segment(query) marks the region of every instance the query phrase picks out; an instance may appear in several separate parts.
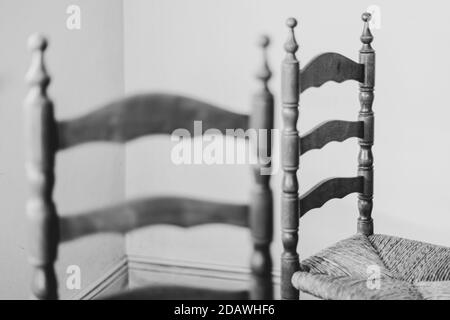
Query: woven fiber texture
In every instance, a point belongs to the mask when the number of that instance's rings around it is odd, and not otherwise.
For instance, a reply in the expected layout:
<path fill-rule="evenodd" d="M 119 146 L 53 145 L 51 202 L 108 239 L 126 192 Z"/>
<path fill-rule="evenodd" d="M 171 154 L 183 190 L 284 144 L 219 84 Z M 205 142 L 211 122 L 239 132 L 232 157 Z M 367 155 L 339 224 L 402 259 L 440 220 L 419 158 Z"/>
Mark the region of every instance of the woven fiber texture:
<path fill-rule="evenodd" d="M 302 271 L 295 274 L 292 280 L 294 286 L 298 289 L 323 299 L 450 299 L 450 248 L 384 235 L 374 235 L 367 237 L 363 235 L 356 235 L 348 239 L 339 242 L 302 262 Z M 371 286 L 369 281 L 378 281 L 378 286 Z M 375 266 L 377 273 L 374 280 L 373 270 Z"/>
<path fill-rule="evenodd" d="M 361 278 L 345 276 L 346 277 L 337 277 L 319 274 L 314 274 L 306 272 L 298 272 L 294 274 L 293 283 L 300 284 L 299 288 L 303 291 L 325 300 L 414 300 L 422 300 L 423 296 L 414 285 L 404 281 L 387 278 L 380 278 L 380 289 L 368 289 L 367 284 L 367 278 Z"/>

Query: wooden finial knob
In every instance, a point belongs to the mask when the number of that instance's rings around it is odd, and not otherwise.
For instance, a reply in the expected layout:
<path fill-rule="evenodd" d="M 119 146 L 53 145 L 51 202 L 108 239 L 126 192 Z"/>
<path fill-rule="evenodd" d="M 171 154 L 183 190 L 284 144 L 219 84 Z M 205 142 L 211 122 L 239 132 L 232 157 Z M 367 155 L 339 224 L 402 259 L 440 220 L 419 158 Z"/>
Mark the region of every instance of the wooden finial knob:
<path fill-rule="evenodd" d="M 270 39 L 267 35 L 263 35 L 259 38 L 258 43 L 258 44 L 261 48 L 266 49 L 270 44 Z"/>
<path fill-rule="evenodd" d="M 47 73 L 46 68 L 44 62 L 44 53 L 48 45 L 47 39 L 43 35 L 35 34 L 30 36 L 28 40 L 28 47 L 32 54 L 32 59 L 30 67 L 26 75 L 26 80 L 31 86 L 36 85 L 42 88 L 44 93 L 50 81 L 50 77 Z"/>
<path fill-rule="evenodd" d="M 271 70 L 269 68 L 267 58 L 267 47 L 268 47 L 270 43 L 270 38 L 266 35 L 264 35 L 259 38 L 258 43 L 261 48 L 262 48 L 263 52 L 263 61 L 262 66 L 258 72 L 257 74 L 257 78 L 259 79 L 266 85 L 270 78 L 271 78 L 272 74 Z"/>
<path fill-rule="evenodd" d="M 286 22 L 287 27 L 291 29 L 295 28 L 297 25 L 297 20 L 295 18 L 291 17 L 287 19 Z"/>
<path fill-rule="evenodd" d="M 294 29 L 297 25 L 297 21 L 296 19 L 291 17 L 287 19 L 286 24 L 290 31 L 288 38 L 284 46 L 284 48 L 287 53 L 294 54 L 298 49 L 298 45 L 295 39 Z"/>
<path fill-rule="evenodd" d="M 372 16 L 370 13 L 366 12 L 362 14 L 362 17 L 361 17 L 364 23 L 364 27 L 363 32 L 361 38 L 361 42 L 365 45 L 370 45 L 373 40 L 373 36 L 370 29 L 369 25 L 370 19 L 371 21 Z"/>
<path fill-rule="evenodd" d="M 46 38 L 43 36 L 39 34 L 35 34 L 31 36 L 30 36 L 28 40 L 28 47 L 30 51 L 45 51 L 47 47 L 48 43 Z"/>
<path fill-rule="evenodd" d="M 370 13 L 366 12 L 365 11 L 362 15 L 362 17 L 361 17 L 364 22 L 369 22 L 371 20 L 372 16 Z"/>

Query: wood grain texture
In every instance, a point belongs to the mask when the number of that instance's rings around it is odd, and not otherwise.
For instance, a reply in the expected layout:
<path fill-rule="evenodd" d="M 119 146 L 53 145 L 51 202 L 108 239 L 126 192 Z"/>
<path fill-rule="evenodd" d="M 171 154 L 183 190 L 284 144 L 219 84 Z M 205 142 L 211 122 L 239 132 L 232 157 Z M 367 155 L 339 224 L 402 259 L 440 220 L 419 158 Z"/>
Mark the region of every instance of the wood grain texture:
<path fill-rule="evenodd" d="M 26 77 L 30 89 L 24 103 L 24 110 L 26 149 L 26 172 L 30 190 L 26 208 L 26 212 L 28 223 L 28 243 L 29 261 L 32 267 L 32 299 L 57 299 L 57 281 L 54 268 L 54 263 L 57 257 L 58 239 L 58 218 L 52 196 L 54 184 L 54 170 L 56 146 L 54 139 L 55 135 L 55 124 L 53 104 L 47 95 L 47 88 L 50 82 L 44 62 L 44 53 L 47 47 L 47 40 L 41 36 L 35 35 L 29 38 L 28 45 L 32 55 L 32 61 Z"/>
<path fill-rule="evenodd" d="M 331 121 L 327 121 L 314 128 L 300 138 L 300 145 L 301 155 L 302 155 L 311 150 L 320 149 L 332 141 L 341 142 L 353 137 L 362 138 L 364 133 L 364 122 L 360 121 L 349 121 L 333 120 Z"/>
<path fill-rule="evenodd" d="M 163 197 L 159 198 L 154 198 L 138 199 L 114 206 L 90 211 L 78 214 L 67 215 L 60 218 L 60 227 L 61 241 L 67 241 L 100 232 L 121 233 L 125 233 L 135 229 L 151 225 L 159 225 L 164 224 L 175 225 L 181 227 L 191 227 L 206 224 L 219 223 L 245 227 L 249 227 L 249 209 L 248 205 L 238 205 L 232 204 L 173 197 Z"/>
<path fill-rule="evenodd" d="M 228 111 L 198 100 L 176 95 L 154 93 L 152 94 L 142 94 L 129 97 L 113 102 L 97 110 L 78 118 L 59 122 L 58 127 L 59 142 L 58 146 L 60 150 L 75 146 L 84 143 L 98 141 L 122 143 L 147 135 L 160 134 L 171 134 L 177 129 L 187 129 L 191 136 L 204 133 L 207 129 L 217 129 L 225 135 L 227 129 L 248 129 L 249 116 Z M 202 121 L 202 131 L 198 133 L 194 131 L 194 121 Z"/>
<path fill-rule="evenodd" d="M 312 87 L 319 87 L 329 81 L 334 81 L 340 83 L 349 80 L 363 81 L 364 72 L 364 66 L 338 53 L 324 53 L 312 59 L 300 72 L 300 91 L 303 92 Z"/>
<path fill-rule="evenodd" d="M 154 286 L 134 289 L 115 295 L 105 298 L 109 300 L 184 300 L 249 300 L 249 293 L 244 290 L 226 290 L 203 288 L 198 288 L 176 285 L 166 286 Z"/>
<path fill-rule="evenodd" d="M 313 209 L 322 207 L 327 202 L 332 199 L 342 198 L 352 193 L 361 192 L 363 188 L 363 177 L 344 178 L 333 178 L 322 181 L 302 196 L 300 198 L 300 218 L 309 211 Z"/>
<path fill-rule="evenodd" d="M 297 130 L 297 124 L 299 113 L 298 107 L 299 101 L 299 62 L 296 57 L 296 53 L 298 49 L 298 45 L 295 39 L 294 29 L 298 22 L 293 18 L 289 18 L 286 23 L 289 30 L 289 35 L 284 47 L 286 54 L 282 64 L 282 108 L 283 128 L 281 145 L 282 149 L 282 163 L 283 173 L 281 207 L 282 241 L 283 247 L 283 251 L 281 259 L 281 298 L 288 300 L 298 300 L 299 296 L 298 290 L 291 284 L 292 275 L 300 269 L 299 256 L 297 252 L 299 217 L 298 184 L 297 173 L 299 166 L 299 159 L 300 155 L 299 144 L 299 134 Z"/>
<path fill-rule="evenodd" d="M 363 45 L 360 51 L 360 61 L 365 69 L 365 76 L 363 80 L 360 84 L 360 91 L 359 98 L 361 107 L 358 119 L 364 123 L 364 136 L 359 140 L 360 150 L 358 158 L 358 175 L 364 178 L 364 184 L 362 192 L 358 195 L 358 202 L 359 216 L 357 224 L 357 232 L 365 235 L 369 235 L 373 234 L 373 221 L 372 217 L 373 199 L 373 161 L 374 163 L 372 148 L 374 141 L 374 115 L 372 108 L 374 97 L 375 73 L 375 52 L 371 45 L 373 38 L 369 26 L 369 22 L 371 18 L 371 14 L 365 13 L 361 16 L 364 23 L 364 27 L 361 39 Z"/>

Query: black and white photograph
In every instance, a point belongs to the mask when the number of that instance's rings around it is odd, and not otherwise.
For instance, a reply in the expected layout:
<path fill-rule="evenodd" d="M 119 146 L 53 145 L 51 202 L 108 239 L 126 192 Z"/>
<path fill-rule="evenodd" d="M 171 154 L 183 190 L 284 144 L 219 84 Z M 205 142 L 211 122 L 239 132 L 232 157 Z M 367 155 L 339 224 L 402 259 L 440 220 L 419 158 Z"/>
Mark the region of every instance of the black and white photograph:
<path fill-rule="evenodd" d="M 450 300 L 450 93 L 450 7 L 446 1 L 213 0 L 0 0 L 0 300 L 169 300 L 172 304 L 154 303 L 169 319 L 244 318 L 288 319 L 281 312 L 321 300 Z"/>

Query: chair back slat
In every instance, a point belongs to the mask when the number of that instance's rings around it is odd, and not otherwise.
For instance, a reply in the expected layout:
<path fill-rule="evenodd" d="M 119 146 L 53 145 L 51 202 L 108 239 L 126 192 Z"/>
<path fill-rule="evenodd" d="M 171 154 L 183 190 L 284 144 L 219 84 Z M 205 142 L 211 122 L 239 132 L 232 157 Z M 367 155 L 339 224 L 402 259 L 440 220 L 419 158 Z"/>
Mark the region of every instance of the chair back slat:
<path fill-rule="evenodd" d="M 96 233 L 126 233 L 135 229 L 153 225 L 159 225 L 163 224 L 174 225 L 181 227 L 191 227 L 204 224 L 219 223 L 245 227 L 249 227 L 249 209 L 248 205 L 239 205 L 198 200 L 184 198 L 162 197 L 160 198 L 154 198 L 138 199 L 114 206 L 90 211 L 78 214 L 65 215 L 60 218 L 60 227 L 61 241 L 67 241 Z"/>
<path fill-rule="evenodd" d="M 364 122 L 360 121 L 349 121 L 334 120 L 330 121 L 327 121 L 314 128 L 300 138 L 300 150 L 302 155 L 311 150 L 320 149 L 332 141 L 341 142 L 354 137 L 363 138 L 364 134 Z"/>
<path fill-rule="evenodd" d="M 319 87 L 329 81 L 334 81 L 340 83 L 349 80 L 355 80 L 362 83 L 364 76 L 364 65 L 356 62 L 338 53 L 325 53 L 316 57 L 303 68 L 300 72 L 300 89 L 301 93 L 312 87 Z"/>
<path fill-rule="evenodd" d="M 225 135 L 227 129 L 248 129 L 249 116 L 232 112 L 191 98 L 167 94 L 142 94 L 129 97 L 116 101 L 86 115 L 75 119 L 58 122 L 58 149 L 64 149 L 88 142 L 99 141 L 122 143 L 147 135 L 162 134 L 171 134 L 178 129 L 187 130 L 192 137 L 204 134 L 207 129 L 216 129 Z M 201 121 L 201 125 L 196 129 L 194 125 L 196 121 Z"/>
<path fill-rule="evenodd" d="M 313 209 L 322 207 L 327 202 L 332 199 L 342 198 L 352 193 L 362 192 L 363 188 L 363 177 L 357 176 L 359 177 L 343 178 L 333 178 L 322 181 L 299 198 L 300 206 L 300 218 L 309 211 Z"/>

